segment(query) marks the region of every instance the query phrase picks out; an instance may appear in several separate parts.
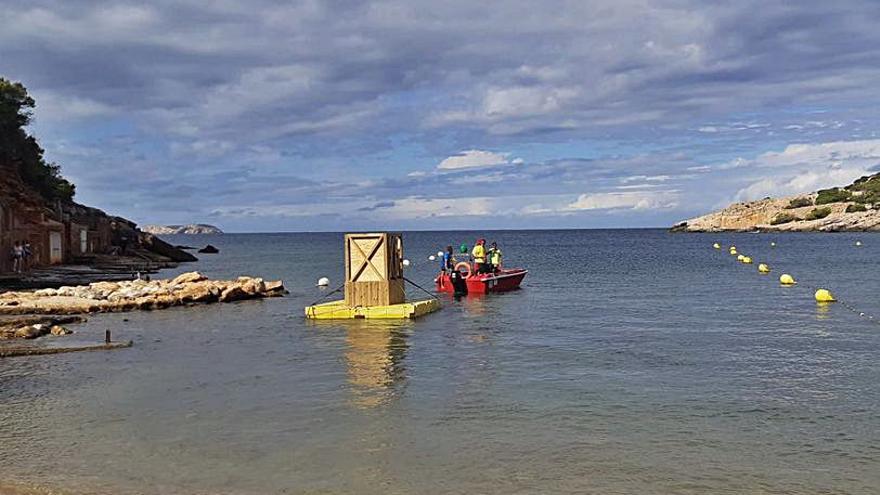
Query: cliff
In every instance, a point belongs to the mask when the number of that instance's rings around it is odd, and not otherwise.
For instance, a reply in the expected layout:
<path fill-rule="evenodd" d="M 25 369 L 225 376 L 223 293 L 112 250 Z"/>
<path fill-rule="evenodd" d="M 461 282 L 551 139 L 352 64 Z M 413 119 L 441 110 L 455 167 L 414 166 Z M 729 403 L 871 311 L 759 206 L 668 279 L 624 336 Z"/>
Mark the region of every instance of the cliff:
<path fill-rule="evenodd" d="M 139 230 L 134 222 L 74 202 L 75 187 L 61 175 L 59 166 L 46 160 L 37 139 L 28 132 L 34 101 L 23 86 L 0 77 L 0 273 L 15 271 L 18 279 L 33 268 L 49 265 L 70 264 L 93 264 L 97 258 L 110 256 L 119 261 L 130 259 L 142 264 L 195 261 L 195 257 Z M 16 245 L 27 245 L 27 257 L 13 258 L 12 253 Z"/>
<path fill-rule="evenodd" d="M 812 193 L 733 204 L 721 210 L 678 223 L 671 230 L 677 232 L 765 231 L 794 232 L 827 232 L 880 231 L 880 173 L 860 178 L 848 186 L 822 190 Z"/>
<path fill-rule="evenodd" d="M 191 235 L 214 234 L 223 234 L 222 230 L 215 226 L 206 224 L 190 224 L 186 225 L 169 225 L 165 226 L 159 225 L 146 225 L 141 228 L 144 232 L 155 235 L 167 235 L 186 234 Z"/>

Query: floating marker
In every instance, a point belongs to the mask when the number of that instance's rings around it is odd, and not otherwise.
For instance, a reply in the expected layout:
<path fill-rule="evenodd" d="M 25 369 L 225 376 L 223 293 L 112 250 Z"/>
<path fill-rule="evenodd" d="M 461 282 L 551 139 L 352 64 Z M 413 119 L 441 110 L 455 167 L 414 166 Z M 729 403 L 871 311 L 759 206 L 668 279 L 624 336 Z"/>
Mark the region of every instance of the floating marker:
<path fill-rule="evenodd" d="M 758 272 L 764 274 L 770 273 L 770 267 L 766 264 L 761 262 L 758 266 Z"/>
<path fill-rule="evenodd" d="M 720 249 L 721 247 L 721 245 L 717 242 L 713 244 L 713 248 L 716 249 Z"/>
<path fill-rule="evenodd" d="M 428 260 L 433 261 L 437 260 L 435 259 L 437 258 L 433 255 L 430 255 L 428 258 Z"/>
<path fill-rule="evenodd" d="M 736 255 L 739 253 L 735 250 L 737 249 L 732 249 L 729 251 L 730 255 Z"/>
<path fill-rule="evenodd" d="M 437 255 L 435 256 L 440 257 L 441 257 L 445 254 L 444 253 L 443 251 L 438 251 Z"/>
<path fill-rule="evenodd" d="M 746 257 L 742 254 L 740 254 L 737 256 L 737 260 L 741 262 L 743 262 L 745 258 Z"/>
<path fill-rule="evenodd" d="M 402 262 L 402 264 L 405 268 L 406 267 L 410 266 L 410 261 L 408 259 L 404 259 Z"/>
<path fill-rule="evenodd" d="M 320 287 L 324 287 L 328 286 L 330 282 L 328 277 L 322 277 L 320 278 L 319 278 L 316 285 Z"/>
<path fill-rule="evenodd" d="M 835 302 L 836 300 L 832 294 L 829 290 L 820 288 L 816 291 L 814 296 L 816 301 L 822 303 Z"/>
<path fill-rule="evenodd" d="M 796 283 L 795 279 L 790 275 L 788 274 L 782 274 L 779 280 L 782 285 L 795 285 Z"/>
<path fill-rule="evenodd" d="M 855 244 L 855 246 L 859 247 L 862 246 L 862 245 L 861 241 L 856 241 Z"/>
<path fill-rule="evenodd" d="M 752 258 L 745 255 L 741 261 L 741 262 L 745 264 L 752 264 L 753 262 Z"/>
<path fill-rule="evenodd" d="M 776 243 L 772 241 L 771 240 L 770 246 L 772 247 L 776 247 Z"/>

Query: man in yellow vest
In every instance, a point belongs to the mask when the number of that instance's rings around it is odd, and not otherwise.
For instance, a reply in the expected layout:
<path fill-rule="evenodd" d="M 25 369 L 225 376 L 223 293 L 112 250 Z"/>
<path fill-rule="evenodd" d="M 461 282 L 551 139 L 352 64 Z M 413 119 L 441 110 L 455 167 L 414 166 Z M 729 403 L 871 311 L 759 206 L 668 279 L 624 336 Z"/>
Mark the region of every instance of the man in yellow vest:
<path fill-rule="evenodd" d="M 473 258 L 474 264 L 474 269 L 475 273 L 485 273 L 487 267 L 486 262 L 486 258 L 485 239 L 479 239 L 476 243 L 471 253 Z"/>
<path fill-rule="evenodd" d="M 498 247 L 496 242 L 493 242 L 488 252 L 488 260 L 491 267 L 492 271 L 499 272 L 501 268 L 502 258 L 502 252 Z"/>

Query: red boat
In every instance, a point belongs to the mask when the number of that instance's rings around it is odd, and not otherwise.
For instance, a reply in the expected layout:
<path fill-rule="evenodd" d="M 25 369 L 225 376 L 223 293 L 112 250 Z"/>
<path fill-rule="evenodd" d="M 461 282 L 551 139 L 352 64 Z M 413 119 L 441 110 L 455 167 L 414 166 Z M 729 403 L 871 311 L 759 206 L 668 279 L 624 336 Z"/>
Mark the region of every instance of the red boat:
<path fill-rule="evenodd" d="M 521 283 L 528 271 L 524 269 L 504 269 L 498 270 L 493 273 L 478 274 L 474 273 L 469 264 L 463 262 L 458 264 L 454 272 L 441 272 L 435 280 L 437 292 L 459 293 L 457 294 L 472 293 L 481 294 L 499 292 L 504 292 L 519 289 Z M 459 268 L 467 268 L 466 272 Z"/>

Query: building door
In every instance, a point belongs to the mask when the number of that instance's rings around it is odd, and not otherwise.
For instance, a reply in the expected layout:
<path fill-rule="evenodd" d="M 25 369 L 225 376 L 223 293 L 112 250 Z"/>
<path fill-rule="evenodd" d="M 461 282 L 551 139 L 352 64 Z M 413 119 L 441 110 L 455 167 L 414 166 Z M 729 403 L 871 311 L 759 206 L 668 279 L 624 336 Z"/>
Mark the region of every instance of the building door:
<path fill-rule="evenodd" d="M 88 232 L 84 229 L 80 229 L 80 254 L 84 254 L 88 252 Z"/>
<path fill-rule="evenodd" d="M 50 264 L 58 264 L 62 263 L 63 259 L 62 246 L 62 236 L 60 232 L 53 231 L 49 233 L 50 249 Z"/>

